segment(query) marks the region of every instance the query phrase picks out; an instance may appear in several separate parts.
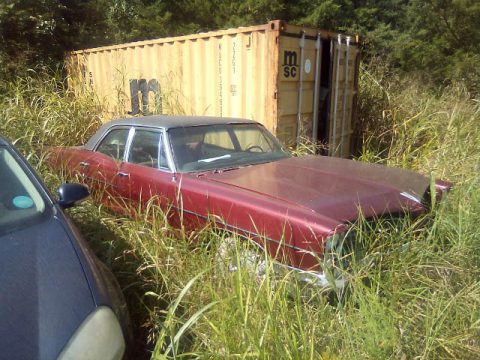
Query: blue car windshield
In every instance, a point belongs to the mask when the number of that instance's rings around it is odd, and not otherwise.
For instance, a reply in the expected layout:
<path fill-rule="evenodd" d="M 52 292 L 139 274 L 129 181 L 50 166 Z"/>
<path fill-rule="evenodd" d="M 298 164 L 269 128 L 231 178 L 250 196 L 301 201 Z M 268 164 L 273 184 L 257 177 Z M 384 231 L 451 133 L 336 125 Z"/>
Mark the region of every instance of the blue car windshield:
<path fill-rule="evenodd" d="M 46 204 L 36 187 L 12 153 L 6 147 L 0 147 L 0 234 L 1 234 L 16 228 L 23 228 L 28 226 L 34 222 L 45 212 Z"/>
<path fill-rule="evenodd" d="M 290 157 L 291 155 L 283 149 L 279 141 L 261 125 L 248 123 L 221 124 L 173 128 L 168 131 L 177 171 L 182 172 L 195 172 L 216 169 L 231 168 L 268 162 Z"/>

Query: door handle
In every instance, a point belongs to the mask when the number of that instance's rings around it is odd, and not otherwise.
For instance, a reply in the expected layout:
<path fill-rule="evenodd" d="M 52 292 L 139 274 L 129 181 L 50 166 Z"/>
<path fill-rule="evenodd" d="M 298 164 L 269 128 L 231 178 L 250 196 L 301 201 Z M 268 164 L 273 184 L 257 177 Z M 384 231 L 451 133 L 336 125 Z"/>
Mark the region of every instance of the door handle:
<path fill-rule="evenodd" d="M 88 167 L 90 164 L 86 162 L 81 161 L 80 163 L 79 161 L 79 165 L 82 167 Z"/>
<path fill-rule="evenodd" d="M 122 172 L 118 172 L 117 175 L 117 176 L 124 177 L 129 177 L 129 173 Z"/>

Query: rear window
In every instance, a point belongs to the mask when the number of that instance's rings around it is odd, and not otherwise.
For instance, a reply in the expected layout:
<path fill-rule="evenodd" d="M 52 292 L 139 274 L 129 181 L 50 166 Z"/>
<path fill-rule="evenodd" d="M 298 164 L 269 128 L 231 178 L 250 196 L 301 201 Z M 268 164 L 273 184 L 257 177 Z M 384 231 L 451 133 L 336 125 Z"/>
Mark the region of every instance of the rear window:
<path fill-rule="evenodd" d="M 11 230 L 18 227 L 24 227 L 28 226 L 40 218 L 46 209 L 46 205 L 42 197 L 32 181 L 13 155 L 7 148 L 0 148 L 0 234 Z"/>

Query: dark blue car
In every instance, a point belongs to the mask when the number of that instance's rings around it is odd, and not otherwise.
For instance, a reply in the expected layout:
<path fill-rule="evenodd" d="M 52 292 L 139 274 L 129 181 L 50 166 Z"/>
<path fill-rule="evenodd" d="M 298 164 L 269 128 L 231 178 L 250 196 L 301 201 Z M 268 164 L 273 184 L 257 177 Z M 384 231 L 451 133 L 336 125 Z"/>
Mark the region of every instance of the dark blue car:
<path fill-rule="evenodd" d="M 65 184 L 59 187 L 59 200 L 54 199 L 22 156 L 4 139 L 0 137 L 0 359 L 120 359 L 124 356 L 128 331 L 126 306 L 117 283 L 110 272 L 96 257 L 63 210 L 85 199 L 88 195 L 88 190 L 80 184 Z"/>

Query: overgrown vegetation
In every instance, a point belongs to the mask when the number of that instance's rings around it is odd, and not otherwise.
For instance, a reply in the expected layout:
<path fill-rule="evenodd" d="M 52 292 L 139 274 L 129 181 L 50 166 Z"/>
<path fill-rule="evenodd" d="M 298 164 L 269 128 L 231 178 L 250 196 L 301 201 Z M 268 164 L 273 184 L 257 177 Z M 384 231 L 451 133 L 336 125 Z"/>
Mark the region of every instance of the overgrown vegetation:
<path fill-rule="evenodd" d="M 0 94 L 0 132 L 12 140 L 15 144 L 21 148 L 26 155 L 28 160 L 39 165 L 47 147 L 60 144 L 71 145 L 76 145 L 80 144 L 92 135 L 101 122 L 99 106 L 95 104 L 94 97 L 87 94 L 82 97 L 78 97 L 67 89 L 66 85 L 60 78 L 58 74 L 53 76 L 45 72 L 36 73 L 32 70 L 29 75 L 4 84 L 4 95 Z"/>
<path fill-rule="evenodd" d="M 389 224 L 378 225 L 384 230 L 368 229 L 368 223 L 357 223 L 357 239 L 363 244 L 365 261 L 353 262 L 349 274 L 351 280 L 347 291 L 325 295 L 318 289 L 304 289 L 292 279 L 292 273 L 278 279 L 269 273 L 262 278 L 249 271 L 219 272 L 214 251 L 224 239 L 209 227 L 194 234 L 172 230 L 165 220 L 164 214 L 153 205 L 133 219 L 113 215 L 92 201 L 71 210 L 71 215 L 99 256 L 114 271 L 127 297 L 134 324 L 136 339 L 135 356 L 139 358 L 227 358 L 360 359 L 478 359 L 480 354 L 480 235 L 477 224 L 480 207 L 480 102 L 459 85 L 448 86 L 440 92 L 432 92 L 418 82 L 382 77 L 383 70 L 364 68 L 361 75 L 360 118 L 365 132 L 360 160 L 379 162 L 411 169 L 455 182 L 455 189 L 441 205 L 428 216 L 427 226 L 406 220 L 396 223 L 392 230 Z M 43 166 L 44 151 L 48 146 L 82 144 L 98 124 L 99 109 L 93 98 L 72 96 L 60 82 L 35 74 L 8 84 L 0 100 L 0 132 L 9 137 L 36 166 L 53 189 L 62 179 Z"/>
<path fill-rule="evenodd" d="M 477 224 L 480 207 L 480 116 L 478 64 L 480 60 L 480 4 L 474 0 L 397 0 L 235 1 L 93 0 L 71 1 L 37 0 L 7 0 L 0 3 L 0 133 L 10 138 L 39 170 L 52 190 L 65 179 L 43 166 L 47 147 L 83 144 L 100 123 L 101 108 L 93 96 L 70 93 L 60 72 L 54 76 L 41 69 L 62 63 L 65 50 L 262 23 L 277 18 L 304 25 L 362 34 L 364 41 L 363 57 L 373 64 L 380 57 L 386 65 L 362 66 L 359 103 L 360 149 L 358 159 L 416 170 L 433 177 L 449 180 L 456 184 L 453 193 L 421 223 L 406 220 L 373 228 L 366 222 L 356 223 L 357 240 L 363 247 L 362 261 L 351 261 L 348 291 L 323 294 L 320 289 L 303 288 L 288 274 L 279 278 L 270 272 L 260 277 L 248 270 L 233 273 L 217 271 L 216 248 L 226 240 L 210 226 L 193 234 L 171 229 L 161 211 L 152 204 L 146 211 L 138 210 L 134 219 L 112 214 L 91 200 L 70 213 L 100 258 L 114 271 L 128 300 L 136 336 L 133 358 L 231 358 L 357 359 L 480 359 L 480 235 Z M 313 146 L 307 144 L 301 151 L 310 152 Z"/>

